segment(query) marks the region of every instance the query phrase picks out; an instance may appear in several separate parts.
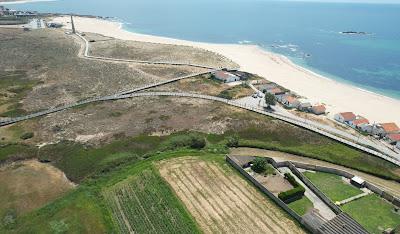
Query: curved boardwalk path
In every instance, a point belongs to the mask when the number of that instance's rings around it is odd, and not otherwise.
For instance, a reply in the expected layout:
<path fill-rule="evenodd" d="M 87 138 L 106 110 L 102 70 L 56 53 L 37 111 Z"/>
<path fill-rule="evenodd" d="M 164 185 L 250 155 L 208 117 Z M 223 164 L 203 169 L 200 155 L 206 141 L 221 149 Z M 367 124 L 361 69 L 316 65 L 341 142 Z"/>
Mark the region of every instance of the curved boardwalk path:
<path fill-rule="evenodd" d="M 114 58 L 104 57 L 93 56 L 89 55 L 89 50 L 90 44 L 88 40 L 85 37 L 78 33 L 76 33 L 77 36 L 83 40 L 85 44 L 85 48 L 83 52 L 83 57 L 88 58 L 86 59 L 105 61 L 125 62 L 130 63 L 146 64 L 153 65 L 161 65 L 182 66 L 187 66 L 199 68 L 212 69 L 222 69 L 222 67 L 217 68 L 205 65 L 187 63 L 173 62 L 163 61 L 165 62 L 159 61 L 161 62 L 143 61 L 139 60 L 121 59 Z"/>
<path fill-rule="evenodd" d="M 339 130 L 326 129 L 325 126 L 320 126 L 314 122 L 299 118 L 295 118 L 275 113 L 265 111 L 256 107 L 217 97 L 205 95 L 188 93 L 166 92 L 140 92 L 140 91 L 185 79 L 207 74 L 217 70 L 216 68 L 201 65 L 167 62 L 156 62 L 129 60 L 99 57 L 95 57 L 88 55 L 89 47 L 89 42 L 84 37 L 77 33 L 77 34 L 85 43 L 84 57 L 91 59 L 110 61 L 140 63 L 166 65 L 173 65 L 190 66 L 211 69 L 208 71 L 194 74 L 152 84 L 137 88 L 118 92 L 112 95 L 91 98 L 57 107 L 52 107 L 47 110 L 23 116 L 10 119 L 0 122 L 0 127 L 5 126 L 26 120 L 65 110 L 75 107 L 95 102 L 149 96 L 168 96 L 179 97 L 196 98 L 219 102 L 258 113 L 264 115 L 272 117 L 312 131 L 347 145 L 376 156 L 400 166 L 400 160 L 396 155 L 388 154 L 384 154 L 378 151 L 356 143 L 354 141 L 346 139 L 346 134 Z M 375 147 L 373 145 L 367 144 L 370 146 Z"/>

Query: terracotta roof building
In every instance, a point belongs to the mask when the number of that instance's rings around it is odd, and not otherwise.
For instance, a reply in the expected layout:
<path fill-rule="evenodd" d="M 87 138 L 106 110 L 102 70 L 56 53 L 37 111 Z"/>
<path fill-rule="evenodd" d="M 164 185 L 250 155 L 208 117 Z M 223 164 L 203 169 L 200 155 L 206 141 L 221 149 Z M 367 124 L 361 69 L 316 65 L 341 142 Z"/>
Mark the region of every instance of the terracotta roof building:
<path fill-rule="evenodd" d="M 311 109 L 312 113 L 317 114 L 315 115 L 320 115 L 325 113 L 326 111 L 326 107 L 323 105 L 316 105 L 317 106 L 313 106 Z"/>
<path fill-rule="evenodd" d="M 386 134 L 397 133 L 399 133 L 400 132 L 400 128 L 394 123 L 383 123 L 381 124 L 380 125 L 380 126 Z"/>
<path fill-rule="evenodd" d="M 343 113 L 339 113 L 335 115 L 335 120 L 339 121 L 340 122 L 344 122 L 342 123 L 346 122 L 349 123 L 349 122 L 354 120 L 356 119 L 356 115 L 354 113 L 350 112 L 341 112 Z"/>

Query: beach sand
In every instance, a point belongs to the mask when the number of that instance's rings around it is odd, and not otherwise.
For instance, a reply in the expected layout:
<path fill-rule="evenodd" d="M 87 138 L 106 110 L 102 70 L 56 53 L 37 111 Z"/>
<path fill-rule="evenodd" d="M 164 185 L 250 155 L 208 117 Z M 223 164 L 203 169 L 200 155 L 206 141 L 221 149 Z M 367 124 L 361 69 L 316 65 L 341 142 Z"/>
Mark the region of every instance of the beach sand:
<path fill-rule="evenodd" d="M 257 46 L 253 45 L 225 44 L 217 44 L 194 42 L 169 38 L 147 35 L 129 32 L 123 29 L 121 23 L 94 18 L 74 17 L 75 26 L 78 31 L 97 33 L 124 40 L 130 40 L 150 42 L 192 46 L 201 48 L 218 53 L 232 60 L 241 66 L 241 70 L 257 74 L 263 77 L 297 93 L 299 95 L 306 97 L 313 102 L 326 104 L 330 119 L 335 113 L 350 111 L 363 116 L 369 119 L 371 123 L 388 122 L 396 122 L 400 127 L 400 100 L 398 100 L 371 92 L 324 77 L 297 65 L 284 56 L 268 52 Z M 71 28 L 70 22 L 70 17 L 56 17 L 53 22 L 59 22 L 64 24 L 67 28 Z"/>

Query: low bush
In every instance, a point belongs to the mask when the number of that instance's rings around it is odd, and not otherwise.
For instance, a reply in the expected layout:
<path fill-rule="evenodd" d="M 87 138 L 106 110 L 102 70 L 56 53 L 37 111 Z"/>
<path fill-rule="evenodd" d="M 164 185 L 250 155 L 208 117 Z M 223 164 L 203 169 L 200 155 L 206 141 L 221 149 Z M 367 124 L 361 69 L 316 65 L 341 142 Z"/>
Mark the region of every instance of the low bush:
<path fill-rule="evenodd" d="M 166 150 L 171 150 L 182 147 L 189 147 L 195 149 L 201 149 L 205 147 L 206 143 L 205 139 L 202 135 L 195 133 L 189 133 L 191 134 L 173 136 L 170 139 L 163 143 L 163 147 L 162 148 Z"/>
<path fill-rule="evenodd" d="M 27 132 L 25 133 L 19 137 L 23 140 L 26 140 L 32 138 L 33 138 L 34 134 L 33 132 Z"/>
<path fill-rule="evenodd" d="M 280 199 L 286 203 L 288 203 L 301 199 L 305 192 L 305 188 L 297 182 L 295 178 L 290 174 L 289 173 L 285 173 L 285 179 L 289 180 L 288 181 L 294 188 L 290 190 L 283 192 L 279 193 L 278 195 L 279 199 Z"/>

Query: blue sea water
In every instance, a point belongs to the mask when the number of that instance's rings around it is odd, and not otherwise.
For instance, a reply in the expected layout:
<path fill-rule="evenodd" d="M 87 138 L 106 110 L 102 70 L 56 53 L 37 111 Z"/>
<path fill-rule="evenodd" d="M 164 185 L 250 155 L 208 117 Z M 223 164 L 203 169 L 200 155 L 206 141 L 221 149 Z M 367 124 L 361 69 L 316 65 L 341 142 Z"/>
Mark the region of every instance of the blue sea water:
<path fill-rule="evenodd" d="M 395 98 L 400 100 L 400 5 L 390 4 L 330 3 L 254 0 L 84 0 L 60 0 L 52 2 L 41 2 L 12 5 L 8 6 L 12 8 L 36 10 L 42 12 L 72 13 L 114 17 L 126 23 L 124 27 L 129 30 L 136 32 L 196 41 L 219 43 L 246 43 L 257 44 L 268 50 L 286 55 L 298 64 L 342 82 L 346 82 L 371 91 Z M 340 34 L 341 31 L 366 31 L 368 35 L 350 35 Z"/>

